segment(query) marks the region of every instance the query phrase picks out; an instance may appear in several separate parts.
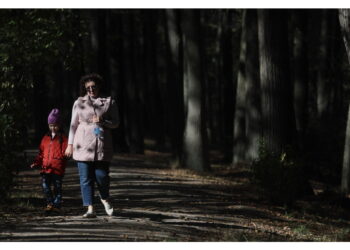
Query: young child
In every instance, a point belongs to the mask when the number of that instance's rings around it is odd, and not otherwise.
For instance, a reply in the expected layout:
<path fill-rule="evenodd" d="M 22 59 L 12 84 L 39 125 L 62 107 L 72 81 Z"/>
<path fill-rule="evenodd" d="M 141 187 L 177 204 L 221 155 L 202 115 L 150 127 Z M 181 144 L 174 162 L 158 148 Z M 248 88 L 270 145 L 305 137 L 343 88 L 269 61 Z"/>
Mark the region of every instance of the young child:
<path fill-rule="evenodd" d="M 42 186 L 44 194 L 46 199 L 47 205 L 45 208 L 45 212 L 59 212 L 60 210 L 62 198 L 62 182 L 65 171 L 66 163 L 66 159 L 64 153 L 67 146 L 67 137 L 63 133 L 61 129 L 61 122 L 60 111 L 57 109 L 53 109 L 48 116 L 48 123 L 49 131 L 42 139 L 39 149 L 39 153 L 30 167 L 32 168 L 37 166 L 41 166 Z M 51 186 L 53 183 L 53 193 L 51 190 Z"/>

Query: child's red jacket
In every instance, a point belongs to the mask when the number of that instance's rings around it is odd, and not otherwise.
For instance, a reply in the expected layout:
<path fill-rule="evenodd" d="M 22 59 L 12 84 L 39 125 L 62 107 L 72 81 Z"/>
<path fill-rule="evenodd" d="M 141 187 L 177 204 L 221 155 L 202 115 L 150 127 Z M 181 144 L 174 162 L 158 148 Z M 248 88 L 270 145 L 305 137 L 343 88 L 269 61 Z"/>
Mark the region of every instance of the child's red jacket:
<path fill-rule="evenodd" d="M 34 162 L 35 165 L 42 167 L 41 173 L 51 173 L 63 176 L 65 172 L 66 162 L 64 153 L 67 146 L 68 140 L 66 136 L 62 135 L 57 135 L 52 139 L 50 135 L 45 135 L 42 139 L 39 149 L 39 153 Z M 60 143 L 60 137 L 62 138 Z"/>

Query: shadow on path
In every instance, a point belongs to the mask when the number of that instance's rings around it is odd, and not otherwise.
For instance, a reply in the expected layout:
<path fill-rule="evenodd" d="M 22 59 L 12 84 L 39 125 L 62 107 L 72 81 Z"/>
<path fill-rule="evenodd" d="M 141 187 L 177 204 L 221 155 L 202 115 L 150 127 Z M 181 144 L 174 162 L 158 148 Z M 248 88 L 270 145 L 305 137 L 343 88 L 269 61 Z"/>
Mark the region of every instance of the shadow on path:
<path fill-rule="evenodd" d="M 84 220 L 81 216 L 84 211 L 80 196 L 79 180 L 74 162 L 70 162 L 65 175 L 63 188 L 64 194 L 63 213 L 53 216 L 46 216 L 42 211 L 43 203 L 40 187 L 40 177 L 35 170 L 27 169 L 20 169 L 19 176 L 18 191 L 30 190 L 32 197 L 16 197 L 17 202 L 27 203 L 33 208 L 29 214 L 25 209 L 16 211 L 0 226 L 0 241 L 7 241 L 223 241 L 233 241 L 242 240 L 241 235 L 257 231 L 251 223 L 251 219 L 262 219 L 274 221 L 283 221 L 283 220 L 253 206 L 249 194 L 241 186 L 229 187 L 191 176 L 170 176 L 164 160 L 141 156 L 136 157 L 125 155 L 115 157 L 111 165 L 110 173 L 111 179 L 111 194 L 116 212 L 114 216 L 110 217 L 106 216 L 101 203 L 97 202 L 97 218 Z M 283 236 L 277 234 L 268 236 L 273 240 L 284 240 Z"/>

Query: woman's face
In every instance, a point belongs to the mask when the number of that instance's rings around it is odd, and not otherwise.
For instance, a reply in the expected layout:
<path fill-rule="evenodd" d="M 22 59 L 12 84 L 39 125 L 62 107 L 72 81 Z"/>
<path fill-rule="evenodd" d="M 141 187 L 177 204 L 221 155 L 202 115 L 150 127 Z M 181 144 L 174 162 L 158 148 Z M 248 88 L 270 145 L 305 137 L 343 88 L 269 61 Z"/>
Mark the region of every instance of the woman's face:
<path fill-rule="evenodd" d="M 85 83 L 85 88 L 88 95 L 88 96 L 93 97 L 97 97 L 99 92 L 98 86 L 93 81 L 89 81 Z"/>
<path fill-rule="evenodd" d="M 58 134 L 59 129 L 59 125 L 57 124 L 49 124 L 49 129 L 51 132 L 56 134 L 57 132 Z"/>

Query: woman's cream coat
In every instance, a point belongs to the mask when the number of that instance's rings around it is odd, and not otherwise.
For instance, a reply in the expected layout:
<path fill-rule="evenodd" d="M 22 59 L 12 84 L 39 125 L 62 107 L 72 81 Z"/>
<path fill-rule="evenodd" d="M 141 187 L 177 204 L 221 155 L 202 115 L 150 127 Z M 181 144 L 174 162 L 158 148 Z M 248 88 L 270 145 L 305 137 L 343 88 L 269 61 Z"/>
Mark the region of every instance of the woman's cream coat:
<path fill-rule="evenodd" d="M 101 97 L 95 98 L 97 99 L 89 98 L 86 94 L 86 96 L 78 98 L 74 103 L 72 112 L 72 116 L 69 135 L 68 144 L 73 144 L 73 159 L 77 161 L 111 161 L 113 154 L 112 138 L 110 129 L 118 127 L 119 122 L 119 118 L 117 106 L 114 100 L 109 97 L 105 98 Z M 99 124 L 92 123 L 92 118 L 94 114 L 103 118 L 103 122 Z M 97 125 L 101 132 L 98 136 L 93 132 Z"/>

